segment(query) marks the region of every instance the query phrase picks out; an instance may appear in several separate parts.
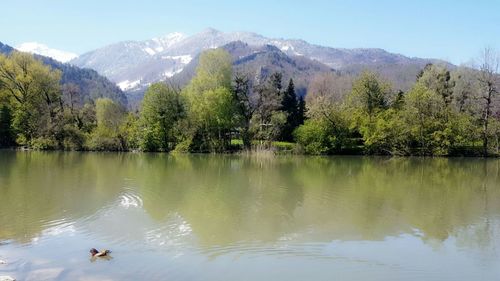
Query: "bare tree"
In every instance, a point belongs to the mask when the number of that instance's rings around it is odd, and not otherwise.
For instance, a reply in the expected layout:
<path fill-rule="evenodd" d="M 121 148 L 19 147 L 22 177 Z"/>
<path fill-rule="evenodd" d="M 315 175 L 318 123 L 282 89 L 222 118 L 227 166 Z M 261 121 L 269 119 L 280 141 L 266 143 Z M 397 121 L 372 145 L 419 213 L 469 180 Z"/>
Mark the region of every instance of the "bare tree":
<path fill-rule="evenodd" d="M 482 51 L 479 63 L 479 73 L 478 78 L 481 88 L 481 95 L 484 101 L 482 113 L 482 120 L 483 130 L 482 134 L 483 142 L 483 154 L 488 155 L 488 132 L 490 120 L 492 116 L 493 103 L 499 91 L 499 74 L 500 56 L 491 48 L 486 48 Z"/>
<path fill-rule="evenodd" d="M 333 122 L 330 118 L 331 109 L 340 107 L 348 93 L 351 91 L 352 87 L 353 77 L 346 75 L 341 75 L 337 73 L 321 73 L 314 77 L 310 84 L 306 100 L 308 108 L 308 113 L 309 117 L 321 117 Z"/>
<path fill-rule="evenodd" d="M 453 98 L 452 100 L 455 106 L 456 110 L 461 113 L 467 113 L 473 115 L 477 112 L 481 111 L 478 107 L 477 99 L 477 95 L 478 89 L 477 90 L 478 83 L 476 77 L 476 71 L 471 67 L 461 66 L 452 73 L 452 79 L 454 80 L 455 86 L 453 90 Z"/>

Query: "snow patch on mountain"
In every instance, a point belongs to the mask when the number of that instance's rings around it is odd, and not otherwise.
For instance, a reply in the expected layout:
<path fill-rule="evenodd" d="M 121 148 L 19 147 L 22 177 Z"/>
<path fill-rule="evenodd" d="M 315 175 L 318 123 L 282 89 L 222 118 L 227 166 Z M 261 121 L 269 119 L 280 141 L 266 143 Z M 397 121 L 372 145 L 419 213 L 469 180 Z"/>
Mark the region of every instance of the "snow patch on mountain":
<path fill-rule="evenodd" d="M 304 56 L 303 54 L 297 51 L 296 50 L 295 46 L 290 43 L 286 41 L 284 41 L 272 40 L 270 43 L 275 46 L 279 48 L 283 52 L 297 56 Z"/>
<path fill-rule="evenodd" d="M 182 63 L 183 64 L 187 64 L 192 60 L 192 56 L 190 55 L 181 55 L 179 56 L 162 56 L 162 59 L 169 59 L 176 60 Z"/>
<path fill-rule="evenodd" d="M 126 91 L 132 89 L 136 87 L 140 84 L 140 80 L 132 81 L 127 80 L 117 83 L 117 85 L 122 91 Z"/>
<path fill-rule="evenodd" d="M 26 53 L 36 54 L 49 57 L 64 63 L 69 61 L 79 56 L 73 53 L 55 49 L 51 49 L 46 45 L 36 42 L 27 42 L 21 44 L 16 47 L 16 49 L 22 52 L 28 52 Z"/>
<path fill-rule="evenodd" d="M 156 51 L 148 47 L 146 48 L 142 49 L 150 55 L 152 55 L 156 54 Z"/>
<path fill-rule="evenodd" d="M 187 38 L 188 37 L 184 34 L 179 32 L 174 32 L 161 37 L 157 37 L 152 39 L 151 41 L 152 41 L 160 45 L 162 46 L 160 47 L 159 47 L 157 51 L 160 52 L 174 45 Z"/>

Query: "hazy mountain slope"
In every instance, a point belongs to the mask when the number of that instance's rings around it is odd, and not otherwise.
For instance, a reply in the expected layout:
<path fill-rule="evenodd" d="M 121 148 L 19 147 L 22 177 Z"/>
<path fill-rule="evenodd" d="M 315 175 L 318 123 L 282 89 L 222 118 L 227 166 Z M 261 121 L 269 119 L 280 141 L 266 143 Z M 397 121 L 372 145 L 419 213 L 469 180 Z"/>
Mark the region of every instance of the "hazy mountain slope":
<path fill-rule="evenodd" d="M 84 69 L 57 61 L 51 58 L 38 55 L 34 55 L 46 64 L 51 66 L 52 68 L 60 70 L 62 73 L 61 83 L 64 84 L 72 83 L 78 86 L 82 97 L 83 102 L 91 99 L 95 99 L 99 97 L 108 97 L 120 103 L 125 106 L 127 105 L 127 97 L 117 86 L 106 78 L 98 74 L 95 70 L 89 69 Z M 16 49 L 7 45 L 0 43 L 0 53 L 9 54 Z"/>
<path fill-rule="evenodd" d="M 146 41 L 130 41 L 113 44 L 85 54 L 70 62 L 76 65 L 94 69 L 119 85 L 124 90 L 133 92 L 142 89 L 151 83 L 171 77 L 181 72 L 197 56 L 204 50 L 220 47 L 235 41 L 241 41 L 251 46 L 260 47 L 271 44 L 290 57 L 303 57 L 311 60 L 315 60 L 337 70 L 352 72 L 358 72 L 365 68 L 382 70 L 389 79 L 394 79 L 395 86 L 406 89 L 410 82 L 414 81 L 416 73 L 415 69 L 419 69 L 429 62 L 442 62 L 437 60 L 413 58 L 391 53 L 381 49 L 343 49 L 320 46 L 308 43 L 302 40 L 275 39 L 266 37 L 250 32 L 238 32 L 226 33 L 211 29 L 207 29 L 192 36 L 187 36 L 177 33 Z"/>
<path fill-rule="evenodd" d="M 253 47 L 240 41 L 236 42 L 230 43 L 222 47 L 230 53 L 233 57 L 234 71 L 237 73 L 243 73 L 254 79 L 255 83 L 261 81 L 275 72 L 279 72 L 283 74 L 283 82 L 284 86 L 288 83 L 289 79 L 293 78 L 295 83 L 296 89 L 299 94 L 305 94 L 307 87 L 310 82 L 312 77 L 319 73 L 333 71 L 332 69 L 325 65 L 302 56 L 290 56 L 280 50 L 275 46 L 267 45 L 260 47 Z"/>
<path fill-rule="evenodd" d="M 233 59 L 234 73 L 245 75 L 253 80 L 254 83 L 258 83 L 263 80 L 274 72 L 281 72 L 283 75 L 283 84 L 286 85 L 291 77 L 294 79 L 296 88 L 299 94 L 305 94 L 308 85 L 312 77 L 316 74 L 323 72 L 334 71 L 324 64 L 303 57 L 297 56 L 289 56 L 275 47 L 270 45 L 260 46 L 252 46 L 237 40 L 221 47 L 230 53 Z M 186 84 L 194 76 L 196 67 L 198 64 L 199 56 L 197 56 L 186 66 L 182 72 L 169 79 L 170 83 L 181 86 Z"/>

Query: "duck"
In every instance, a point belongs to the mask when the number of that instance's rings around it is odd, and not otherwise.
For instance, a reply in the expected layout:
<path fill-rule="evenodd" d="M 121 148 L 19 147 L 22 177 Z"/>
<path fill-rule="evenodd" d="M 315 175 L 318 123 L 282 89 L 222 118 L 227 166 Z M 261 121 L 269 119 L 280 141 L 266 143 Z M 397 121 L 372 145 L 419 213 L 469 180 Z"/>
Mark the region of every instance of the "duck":
<path fill-rule="evenodd" d="M 97 249 L 93 248 L 89 250 L 91 251 L 90 252 L 93 258 L 94 257 L 103 257 L 108 256 L 109 252 L 110 254 L 111 252 L 110 250 L 106 250 L 98 251 Z"/>

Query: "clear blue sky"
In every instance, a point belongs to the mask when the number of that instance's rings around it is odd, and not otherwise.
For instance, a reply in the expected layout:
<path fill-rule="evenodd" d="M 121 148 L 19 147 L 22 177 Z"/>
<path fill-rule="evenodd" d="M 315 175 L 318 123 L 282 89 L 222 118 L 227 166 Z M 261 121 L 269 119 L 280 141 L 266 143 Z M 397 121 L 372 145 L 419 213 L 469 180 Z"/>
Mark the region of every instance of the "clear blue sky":
<path fill-rule="evenodd" d="M 476 57 L 486 45 L 500 50 L 500 0 L 420 0 L 416 1 L 378 0 L 339 1 L 331 0 L 254 0 L 250 1 L 222 0 L 131 1 L 125 0 L 11 0 L 3 3 L 0 19 L 0 41 L 14 46 L 24 42 L 36 41 L 54 48 L 80 53 L 122 40 L 142 40 L 176 31 L 193 34 L 210 27 L 225 31 L 253 31 L 269 37 L 298 38 L 318 44 L 336 47 L 377 47 L 410 56 L 441 58 L 460 63 Z"/>

